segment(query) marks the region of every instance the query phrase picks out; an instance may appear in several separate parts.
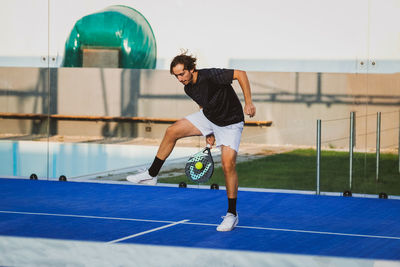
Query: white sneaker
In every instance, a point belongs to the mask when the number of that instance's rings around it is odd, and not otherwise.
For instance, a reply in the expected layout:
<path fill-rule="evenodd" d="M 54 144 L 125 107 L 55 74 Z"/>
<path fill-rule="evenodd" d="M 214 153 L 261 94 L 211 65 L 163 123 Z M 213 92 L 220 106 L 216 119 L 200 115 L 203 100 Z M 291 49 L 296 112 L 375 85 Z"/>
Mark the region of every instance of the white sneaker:
<path fill-rule="evenodd" d="M 227 216 L 222 216 L 223 220 L 221 224 L 217 227 L 217 231 L 230 231 L 234 229 L 238 223 L 238 213 L 236 216 L 233 214 L 229 212 L 225 215 Z"/>
<path fill-rule="evenodd" d="M 127 176 L 126 180 L 127 179 L 130 182 L 138 184 L 156 185 L 157 183 L 157 175 L 156 177 L 152 177 L 149 173 L 147 169 L 143 171 L 136 174 Z"/>

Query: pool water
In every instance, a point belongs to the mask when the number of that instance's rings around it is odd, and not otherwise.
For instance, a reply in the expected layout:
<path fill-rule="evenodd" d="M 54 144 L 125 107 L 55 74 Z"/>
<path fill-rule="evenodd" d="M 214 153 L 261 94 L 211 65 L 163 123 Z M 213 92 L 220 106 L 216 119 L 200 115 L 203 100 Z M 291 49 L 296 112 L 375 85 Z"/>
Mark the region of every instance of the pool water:
<path fill-rule="evenodd" d="M 29 177 L 32 173 L 36 173 L 40 177 L 45 177 L 56 178 L 63 174 L 69 177 L 74 177 L 112 170 L 143 165 L 144 164 L 151 164 L 158 150 L 158 146 L 128 145 L 104 144 L 70 143 L 65 143 L 25 141 L 0 141 L 0 176 L 5 177 L 15 176 L 16 177 Z M 191 147 L 176 147 L 171 154 L 168 160 L 187 157 L 199 151 L 199 148 Z"/>

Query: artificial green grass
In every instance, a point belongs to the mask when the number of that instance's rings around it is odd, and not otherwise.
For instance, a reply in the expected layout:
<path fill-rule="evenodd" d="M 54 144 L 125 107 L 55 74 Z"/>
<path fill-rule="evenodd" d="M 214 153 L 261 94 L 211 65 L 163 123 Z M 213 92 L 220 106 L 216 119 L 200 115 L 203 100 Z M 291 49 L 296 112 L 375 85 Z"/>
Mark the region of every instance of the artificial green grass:
<path fill-rule="evenodd" d="M 237 166 L 240 187 L 304 190 L 316 191 L 316 151 L 311 149 L 299 149 L 290 152 L 268 156 L 245 162 L 238 163 Z M 354 153 L 353 158 L 353 173 L 351 190 L 353 193 L 376 194 L 384 192 L 390 195 L 400 195 L 400 176 L 397 155 L 391 154 L 380 154 L 380 163 L 379 178 L 376 182 L 376 155 L 373 153 Z M 321 155 L 320 178 L 320 191 L 333 192 L 342 192 L 346 190 L 350 190 L 349 177 L 349 152 L 326 151 L 322 151 Z M 222 168 L 216 168 L 212 178 L 206 185 L 214 183 L 221 185 L 225 184 Z M 193 184 L 183 175 L 175 177 L 163 179 L 159 182 L 179 184 L 182 180 L 188 184 Z"/>

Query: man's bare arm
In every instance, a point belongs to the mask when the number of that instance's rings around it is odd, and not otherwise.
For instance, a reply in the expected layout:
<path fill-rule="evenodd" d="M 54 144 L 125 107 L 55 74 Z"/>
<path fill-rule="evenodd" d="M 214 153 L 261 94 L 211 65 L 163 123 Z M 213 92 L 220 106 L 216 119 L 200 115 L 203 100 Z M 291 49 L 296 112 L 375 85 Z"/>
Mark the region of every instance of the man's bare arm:
<path fill-rule="evenodd" d="M 251 92 L 250 85 L 247 75 L 245 71 L 238 70 L 234 70 L 233 80 L 238 80 L 238 81 L 243 92 L 245 101 L 245 105 L 244 110 L 245 114 L 250 116 L 251 117 L 255 116 L 256 110 L 256 109 L 252 102 Z"/>

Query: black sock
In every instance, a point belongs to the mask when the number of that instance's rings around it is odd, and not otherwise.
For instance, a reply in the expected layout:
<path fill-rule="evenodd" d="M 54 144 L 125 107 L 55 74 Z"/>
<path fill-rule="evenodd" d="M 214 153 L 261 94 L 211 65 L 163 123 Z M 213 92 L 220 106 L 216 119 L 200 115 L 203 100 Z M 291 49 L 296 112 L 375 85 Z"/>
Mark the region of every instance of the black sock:
<path fill-rule="evenodd" d="M 162 166 L 165 161 L 166 160 L 162 160 L 157 157 L 156 156 L 151 166 L 148 171 L 149 171 L 150 176 L 155 177 L 157 176 Z"/>
<path fill-rule="evenodd" d="M 228 198 L 228 212 L 229 212 L 235 215 L 235 216 L 237 215 L 236 210 L 236 206 L 237 198 Z"/>

